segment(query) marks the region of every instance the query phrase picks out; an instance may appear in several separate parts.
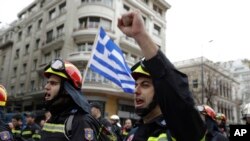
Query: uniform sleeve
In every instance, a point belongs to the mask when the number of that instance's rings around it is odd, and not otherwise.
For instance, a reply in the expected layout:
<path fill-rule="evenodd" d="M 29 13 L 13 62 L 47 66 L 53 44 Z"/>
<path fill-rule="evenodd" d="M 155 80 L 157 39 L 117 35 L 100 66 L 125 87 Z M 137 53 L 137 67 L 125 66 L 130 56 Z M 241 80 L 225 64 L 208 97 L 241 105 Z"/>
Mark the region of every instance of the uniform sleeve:
<path fill-rule="evenodd" d="M 172 64 L 161 51 L 158 51 L 157 55 L 150 59 L 144 62 L 145 67 L 147 68 L 153 79 L 155 89 L 156 99 L 158 103 L 170 129 L 171 134 L 173 134 L 177 140 L 197 141 L 201 140 L 204 136 L 205 132 L 205 126 L 198 113 L 194 106 L 194 101 L 192 95 L 189 90 L 188 79 L 186 75 L 182 73 L 175 69 L 175 68 Z"/>
<path fill-rule="evenodd" d="M 97 136 L 98 132 L 95 127 L 95 123 L 89 115 L 85 115 L 87 116 L 76 116 L 73 121 L 72 130 L 72 134 L 71 141 L 97 141 Z"/>

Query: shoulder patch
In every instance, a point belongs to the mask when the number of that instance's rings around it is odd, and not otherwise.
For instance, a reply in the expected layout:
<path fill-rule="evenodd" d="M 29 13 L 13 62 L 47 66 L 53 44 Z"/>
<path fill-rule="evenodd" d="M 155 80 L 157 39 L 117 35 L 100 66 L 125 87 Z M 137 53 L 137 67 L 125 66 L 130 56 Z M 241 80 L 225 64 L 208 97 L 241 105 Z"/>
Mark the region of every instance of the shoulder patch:
<path fill-rule="evenodd" d="M 5 141 L 10 140 L 11 136 L 10 138 L 10 133 L 7 131 L 4 131 L 0 132 L 0 139 L 3 141 Z"/>
<path fill-rule="evenodd" d="M 94 134 L 93 129 L 89 128 L 84 128 L 85 135 L 84 136 L 86 140 L 90 140 L 89 141 L 94 139 Z"/>
<path fill-rule="evenodd" d="M 133 134 L 129 136 L 126 141 L 132 141 L 134 136 L 134 134 Z"/>

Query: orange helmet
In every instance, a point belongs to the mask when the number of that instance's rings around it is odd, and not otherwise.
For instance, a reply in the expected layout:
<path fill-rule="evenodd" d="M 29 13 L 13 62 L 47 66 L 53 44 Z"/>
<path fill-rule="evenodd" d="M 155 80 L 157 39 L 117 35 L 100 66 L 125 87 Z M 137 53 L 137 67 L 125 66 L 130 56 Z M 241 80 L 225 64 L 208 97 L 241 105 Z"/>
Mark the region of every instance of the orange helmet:
<path fill-rule="evenodd" d="M 0 85 L 0 106 L 5 106 L 7 101 L 7 92 L 3 85 Z"/>
<path fill-rule="evenodd" d="M 52 74 L 62 77 L 69 80 L 73 85 L 75 88 L 80 89 L 81 89 L 82 83 L 82 76 L 79 70 L 76 66 L 71 63 L 66 61 L 62 61 L 61 59 L 55 59 L 46 67 L 45 68 L 44 74 L 47 78 Z"/>
<path fill-rule="evenodd" d="M 214 120 L 216 119 L 216 113 L 215 112 L 210 106 L 206 105 L 200 105 L 202 106 L 197 106 L 198 110 L 202 113 L 201 114 L 208 116 Z"/>
<path fill-rule="evenodd" d="M 222 121 L 226 122 L 227 119 L 226 118 L 225 114 L 221 113 L 217 113 L 216 116 L 217 121 L 218 120 L 222 120 Z"/>

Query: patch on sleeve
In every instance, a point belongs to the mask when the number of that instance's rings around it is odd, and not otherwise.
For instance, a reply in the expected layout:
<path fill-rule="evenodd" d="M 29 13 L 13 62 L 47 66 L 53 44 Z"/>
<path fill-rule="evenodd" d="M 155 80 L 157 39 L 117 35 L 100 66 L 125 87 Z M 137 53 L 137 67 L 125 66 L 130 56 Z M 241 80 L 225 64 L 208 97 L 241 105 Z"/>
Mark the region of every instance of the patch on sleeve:
<path fill-rule="evenodd" d="M 127 139 L 127 141 L 132 141 L 134 137 L 134 134 L 130 135 Z"/>
<path fill-rule="evenodd" d="M 4 131 L 0 132 L 0 137 L 2 141 L 9 140 L 10 140 L 10 133 L 7 131 Z"/>
<path fill-rule="evenodd" d="M 85 135 L 85 139 L 88 140 L 89 140 L 89 141 L 94 139 L 94 133 L 92 129 L 90 128 L 84 128 Z"/>

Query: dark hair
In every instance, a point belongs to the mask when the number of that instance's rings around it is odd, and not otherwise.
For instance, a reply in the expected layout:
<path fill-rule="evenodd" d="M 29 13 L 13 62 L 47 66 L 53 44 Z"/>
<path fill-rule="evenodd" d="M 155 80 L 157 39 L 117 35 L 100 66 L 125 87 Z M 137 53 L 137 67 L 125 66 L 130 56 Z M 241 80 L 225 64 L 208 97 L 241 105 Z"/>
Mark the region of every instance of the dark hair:
<path fill-rule="evenodd" d="M 100 110 L 101 110 L 101 105 L 100 104 L 96 102 L 92 102 L 91 104 L 90 102 L 91 108 L 94 107 Z"/>
<path fill-rule="evenodd" d="M 14 115 L 13 115 L 12 119 L 16 119 L 18 122 L 18 120 L 22 120 L 22 115 L 20 114 L 16 114 Z"/>

